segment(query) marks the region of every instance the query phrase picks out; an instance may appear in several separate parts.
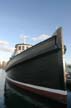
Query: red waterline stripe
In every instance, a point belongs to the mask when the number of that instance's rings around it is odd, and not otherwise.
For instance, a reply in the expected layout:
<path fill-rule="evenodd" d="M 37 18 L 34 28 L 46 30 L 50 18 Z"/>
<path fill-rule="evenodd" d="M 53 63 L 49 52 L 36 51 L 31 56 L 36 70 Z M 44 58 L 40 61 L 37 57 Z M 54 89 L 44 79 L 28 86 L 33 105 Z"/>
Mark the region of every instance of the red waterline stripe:
<path fill-rule="evenodd" d="M 60 94 L 48 91 L 40 90 L 35 88 L 29 87 L 25 85 L 23 85 L 17 82 L 18 81 L 9 80 L 9 78 L 6 79 L 9 81 L 9 82 L 23 90 L 26 90 L 39 95 L 50 98 L 51 99 L 55 100 L 62 103 L 67 104 L 67 95 Z"/>

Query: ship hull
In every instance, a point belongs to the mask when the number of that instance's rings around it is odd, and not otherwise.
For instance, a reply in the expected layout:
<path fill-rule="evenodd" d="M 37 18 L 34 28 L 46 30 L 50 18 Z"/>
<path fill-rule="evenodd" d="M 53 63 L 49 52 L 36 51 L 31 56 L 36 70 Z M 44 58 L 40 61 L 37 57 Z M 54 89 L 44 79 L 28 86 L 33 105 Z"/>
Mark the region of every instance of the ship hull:
<path fill-rule="evenodd" d="M 41 96 L 47 98 L 53 99 L 66 104 L 66 96 L 67 94 L 65 84 L 64 72 L 63 61 L 63 53 L 62 38 L 58 36 L 53 36 L 53 37 L 45 41 L 38 44 L 24 52 L 23 52 L 10 60 L 8 64 L 6 69 L 7 73 L 7 77 L 6 79 L 10 86 L 11 86 L 17 89 L 19 88 L 20 90 L 24 91 Z M 61 35 L 61 31 L 57 31 L 58 35 Z"/>

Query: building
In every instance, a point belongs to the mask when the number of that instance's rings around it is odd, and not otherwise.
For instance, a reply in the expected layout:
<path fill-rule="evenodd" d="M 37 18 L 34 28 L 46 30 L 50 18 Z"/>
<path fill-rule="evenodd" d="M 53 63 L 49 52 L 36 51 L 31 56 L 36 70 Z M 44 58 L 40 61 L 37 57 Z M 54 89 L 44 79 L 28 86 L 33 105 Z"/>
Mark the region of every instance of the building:
<path fill-rule="evenodd" d="M 0 69 L 5 69 L 6 63 L 8 62 L 3 61 L 1 62 L 0 63 Z"/>

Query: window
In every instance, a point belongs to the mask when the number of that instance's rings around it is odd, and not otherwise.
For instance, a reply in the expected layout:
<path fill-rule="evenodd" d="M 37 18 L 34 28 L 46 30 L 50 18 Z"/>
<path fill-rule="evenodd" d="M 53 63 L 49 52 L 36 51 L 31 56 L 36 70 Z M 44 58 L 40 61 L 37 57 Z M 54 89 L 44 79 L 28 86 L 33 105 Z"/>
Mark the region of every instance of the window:
<path fill-rule="evenodd" d="M 21 50 L 21 46 L 18 46 L 18 50 Z"/>
<path fill-rule="evenodd" d="M 24 50 L 24 46 L 22 46 L 22 50 Z"/>

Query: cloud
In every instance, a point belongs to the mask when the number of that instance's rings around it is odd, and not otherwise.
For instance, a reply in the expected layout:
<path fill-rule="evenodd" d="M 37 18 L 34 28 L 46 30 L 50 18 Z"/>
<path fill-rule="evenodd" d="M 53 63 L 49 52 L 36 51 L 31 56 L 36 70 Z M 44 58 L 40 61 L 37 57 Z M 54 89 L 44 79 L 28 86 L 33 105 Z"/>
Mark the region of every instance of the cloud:
<path fill-rule="evenodd" d="M 0 51 L 8 52 L 13 53 L 13 52 L 15 48 L 5 47 L 0 47 Z"/>
<path fill-rule="evenodd" d="M 0 45 L 9 45 L 9 43 L 7 41 L 1 40 L 0 41 Z"/>
<path fill-rule="evenodd" d="M 48 38 L 49 38 L 49 36 L 45 34 L 42 34 L 42 35 L 29 38 L 31 37 L 24 35 L 20 35 L 20 40 L 24 42 L 22 43 L 27 43 L 31 41 L 33 44 L 33 42 L 37 43 L 42 41 Z M 11 45 L 11 43 L 9 43 L 9 42 L 4 40 L 0 40 L 0 51 L 9 52 L 9 53 L 13 53 L 15 48 L 14 49 Z"/>
<path fill-rule="evenodd" d="M 9 47 L 11 46 L 8 41 L 2 40 L 0 40 L 0 51 L 8 52 L 12 53 L 14 50 L 14 48 L 13 47 Z"/>
<path fill-rule="evenodd" d="M 40 42 L 49 38 L 49 36 L 45 34 L 42 34 L 42 35 L 34 37 L 31 39 L 35 42 Z"/>
<path fill-rule="evenodd" d="M 5 47 L 1 47 L 0 50 L 3 51 L 13 53 L 14 49 L 14 48 Z"/>
<path fill-rule="evenodd" d="M 45 34 L 43 34 L 38 36 L 32 37 L 25 35 L 20 35 L 20 40 L 24 42 L 22 43 L 28 43 L 29 42 L 34 43 L 38 43 L 49 38 L 49 36 Z"/>

